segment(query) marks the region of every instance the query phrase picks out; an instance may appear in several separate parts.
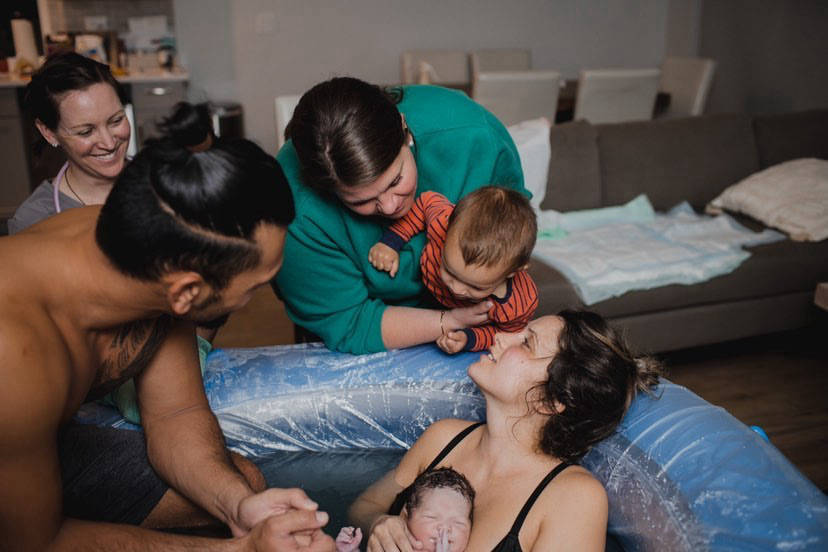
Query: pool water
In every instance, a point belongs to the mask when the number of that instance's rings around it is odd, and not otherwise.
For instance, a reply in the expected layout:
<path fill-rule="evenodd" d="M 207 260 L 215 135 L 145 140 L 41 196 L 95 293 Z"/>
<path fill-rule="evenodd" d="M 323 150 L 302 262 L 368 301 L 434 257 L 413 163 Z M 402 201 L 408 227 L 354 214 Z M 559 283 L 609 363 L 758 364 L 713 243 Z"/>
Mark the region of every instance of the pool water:
<path fill-rule="evenodd" d="M 399 449 L 380 449 L 378 450 L 313 452 L 279 452 L 263 457 L 252 459 L 261 470 L 267 481 L 269 487 L 300 487 L 315 501 L 319 504 L 319 509 L 328 512 L 330 520 L 324 531 L 335 538 L 341 527 L 350 525 L 347 517 L 347 510 L 361 492 L 397 465 L 406 451 Z"/>

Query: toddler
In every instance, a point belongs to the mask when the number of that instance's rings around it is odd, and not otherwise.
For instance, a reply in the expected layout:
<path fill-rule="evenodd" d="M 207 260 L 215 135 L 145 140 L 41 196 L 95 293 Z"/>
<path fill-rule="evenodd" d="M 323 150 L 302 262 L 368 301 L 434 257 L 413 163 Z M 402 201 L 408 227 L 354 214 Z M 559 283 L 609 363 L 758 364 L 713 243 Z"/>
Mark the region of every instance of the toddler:
<path fill-rule="evenodd" d="M 450 308 L 470 306 L 488 299 L 492 305 L 488 313 L 490 323 L 472 328 L 451 328 L 436 342 L 441 349 L 450 354 L 462 351 L 480 351 L 490 349 L 497 331 L 514 332 L 521 330 L 527 325 L 538 305 L 536 285 L 526 271 L 537 233 L 536 217 L 528 199 L 517 191 L 488 185 L 471 193 L 459 201 L 456 207 L 445 197 L 435 192 L 424 192 L 404 217 L 392 224 L 369 252 L 369 260 L 374 267 L 395 276 L 399 261 L 399 251 L 414 235 L 425 230 L 428 240 L 420 261 L 423 282 L 440 304 Z"/>
<path fill-rule="evenodd" d="M 439 468 L 424 472 L 418 476 L 410 487 L 401 515 L 412 535 L 424 544 L 423 552 L 463 552 L 468 542 L 471 528 L 475 491 L 464 476 L 451 468 Z M 362 534 L 359 528 L 345 527 L 340 532 L 336 540 L 337 552 L 352 552 L 358 550 Z"/>

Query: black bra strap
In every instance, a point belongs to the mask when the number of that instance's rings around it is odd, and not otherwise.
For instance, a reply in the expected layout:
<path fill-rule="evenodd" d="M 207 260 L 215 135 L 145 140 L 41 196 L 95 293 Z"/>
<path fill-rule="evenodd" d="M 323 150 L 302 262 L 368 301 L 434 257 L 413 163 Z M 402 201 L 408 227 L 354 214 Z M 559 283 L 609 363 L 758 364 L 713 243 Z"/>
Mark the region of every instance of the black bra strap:
<path fill-rule="evenodd" d="M 526 517 L 537 499 L 546 487 L 559 473 L 572 464 L 566 462 L 562 462 L 547 474 L 535 489 L 519 513 L 509 533 L 517 537 L 524 522 Z"/>
<path fill-rule="evenodd" d="M 478 422 L 469 426 L 457 434 L 441 451 L 434 459 L 425 471 L 429 471 L 436 467 L 443 458 L 455 448 L 457 444 L 463 440 L 466 436 L 480 426 L 484 424 L 484 422 Z"/>

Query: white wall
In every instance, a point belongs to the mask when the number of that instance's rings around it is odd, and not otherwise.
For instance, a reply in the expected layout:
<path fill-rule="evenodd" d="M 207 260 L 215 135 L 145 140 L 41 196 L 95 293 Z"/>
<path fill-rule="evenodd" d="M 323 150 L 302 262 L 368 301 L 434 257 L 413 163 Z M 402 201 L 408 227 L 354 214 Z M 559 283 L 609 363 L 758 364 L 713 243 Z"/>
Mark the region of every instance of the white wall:
<path fill-rule="evenodd" d="M 726 1 L 706 0 L 702 10 L 700 55 L 716 59 L 718 64 L 707 106 L 707 112 L 777 113 L 828 107 L 828 3 L 824 0 L 730 0 Z"/>
<path fill-rule="evenodd" d="M 174 0 L 173 6 L 179 63 L 190 72 L 190 99 L 194 101 L 204 101 L 239 100 L 236 78 L 236 67 L 234 57 L 235 45 L 231 24 L 230 2 L 226 0 Z"/>
<path fill-rule="evenodd" d="M 667 16 L 665 36 L 665 55 L 679 57 L 697 57 L 700 46 L 700 24 L 702 5 L 702 0 L 670 0 Z"/>
<path fill-rule="evenodd" d="M 558 69 L 567 77 L 575 77 L 582 67 L 657 67 L 665 54 L 665 38 L 670 2 L 657 0 L 231 0 L 174 0 L 175 24 L 181 62 L 191 71 L 192 98 L 233 99 L 244 105 L 246 134 L 269 151 L 274 151 L 273 96 L 300 93 L 316 83 L 336 75 L 352 75 L 377 83 L 398 82 L 400 53 L 406 49 L 443 48 L 470 50 L 479 48 L 518 47 L 531 48 L 534 68 Z"/>

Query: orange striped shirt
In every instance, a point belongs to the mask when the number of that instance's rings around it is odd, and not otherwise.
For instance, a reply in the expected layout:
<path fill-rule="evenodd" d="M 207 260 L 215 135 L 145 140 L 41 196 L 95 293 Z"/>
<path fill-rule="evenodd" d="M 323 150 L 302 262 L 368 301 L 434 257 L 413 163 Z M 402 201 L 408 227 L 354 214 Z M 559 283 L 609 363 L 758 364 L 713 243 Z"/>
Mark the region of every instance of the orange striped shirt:
<path fill-rule="evenodd" d="M 398 251 L 415 235 L 426 230 L 428 242 L 423 251 L 420 263 L 423 283 L 436 299 L 443 305 L 450 308 L 470 306 L 480 302 L 456 298 L 442 281 L 440 274 L 443 249 L 445 244 L 449 218 L 455 206 L 444 196 L 435 192 L 424 192 L 417 199 L 408 213 L 389 227 L 380 241 Z M 497 331 L 514 332 L 522 330 L 531 319 L 538 305 L 537 287 L 526 270 L 516 272 L 507 282 L 507 290 L 504 297 L 488 296 L 493 305 L 488 314 L 490 323 L 464 330 L 467 336 L 466 350 L 477 351 L 486 350 L 494 344 L 494 336 Z"/>

